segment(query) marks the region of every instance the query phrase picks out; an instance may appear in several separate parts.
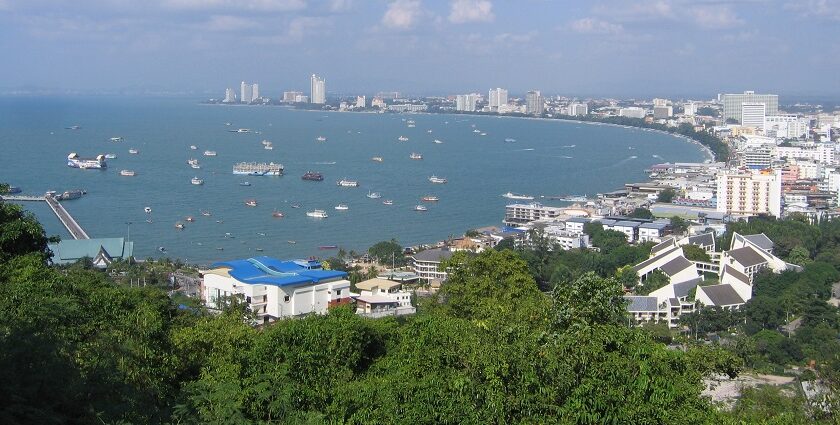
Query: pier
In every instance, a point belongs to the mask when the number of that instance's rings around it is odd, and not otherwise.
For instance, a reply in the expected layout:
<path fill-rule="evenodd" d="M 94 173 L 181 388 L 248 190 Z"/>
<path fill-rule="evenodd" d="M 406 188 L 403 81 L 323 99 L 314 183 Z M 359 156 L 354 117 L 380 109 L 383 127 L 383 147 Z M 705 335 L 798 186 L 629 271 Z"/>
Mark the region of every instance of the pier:
<path fill-rule="evenodd" d="M 45 201 L 52 211 L 74 239 L 91 239 L 86 232 L 54 196 L 48 195 L 43 196 L 21 195 L 2 195 L 0 199 L 7 201 L 16 202 Z"/>

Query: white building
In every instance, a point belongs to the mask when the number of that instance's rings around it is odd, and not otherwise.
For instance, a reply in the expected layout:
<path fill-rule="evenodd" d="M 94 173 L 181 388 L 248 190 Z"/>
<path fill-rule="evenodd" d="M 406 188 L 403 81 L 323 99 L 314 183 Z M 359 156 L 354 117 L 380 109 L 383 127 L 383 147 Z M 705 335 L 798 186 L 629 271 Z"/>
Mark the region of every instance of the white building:
<path fill-rule="evenodd" d="M 741 126 L 746 127 L 753 128 L 763 133 L 766 115 L 766 104 L 759 102 L 743 102 L 741 112 Z"/>
<path fill-rule="evenodd" d="M 347 273 L 339 271 L 323 270 L 320 263 L 316 261 L 283 261 L 268 257 L 253 258 L 214 263 L 208 270 L 202 271 L 201 297 L 205 304 L 212 308 L 221 308 L 226 297 L 239 297 L 256 314 L 258 322 L 265 323 L 276 319 L 313 313 L 324 314 L 329 307 L 350 302 L 350 282 L 346 279 Z"/>
<path fill-rule="evenodd" d="M 825 165 L 831 165 L 836 164 L 837 158 L 835 148 L 833 144 L 826 144 L 821 143 L 817 144 L 812 144 L 796 146 L 777 146 L 774 150 L 774 159 L 786 159 L 809 160 Z"/>
<path fill-rule="evenodd" d="M 761 103 L 765 104 L 765 116 L 773 116 L 778 114 L 778 95 L 764 94 L 757 94 L 753 91 L 746 91 L 741 94 L 724 94 L 720 97 L 723 103 L 723 120 L 733 119 L 743 124 L 741 115 L 743 103 Z"/>
<path fill-rule="evenodd" d="M 240 85 L 240 102 L 246 104 L 251 103 L 253 99 L 252 96 L 252 86 L 244 81 L 242 81 Z"/>
<path fill-rule="evenodd" d="M 533 115 L 542 115 L 544 112 L 544 99 L 541 94 L 539 90 L 534 90 L 526 92 L 526 113 Z"/>
<path fill-rule="evenodd" d="M 223 101 L 223 103 L 235 103 L 236 101 L 236 96 L 235 92 L 233 88 L 226 88 L 225 93 L 225 97 Z"/>
<path fill-rule="evenodd" d="M 808 135 L 809 123 L 808 119 L 792 115 L 778 115 L 776 116 L 765 116 L 764 123 L 764 132 L 769 136 L 779 138 L 793 138 L 797 139 Z"/>
<path fill-rule="evenodd" d="M 693 116 L 697 114 L 698 108 L 697 104 L 692 102 L 689 102 L 682 105 L 684 110 L 683 115 L 688 116 Z"/>
<path fill-rule="evenodd" d="M 533 202 L 528 204 L 510 204 L 505 207 L 505 217 L 503 221 L 506 225 L 518 226 L 539 220 L 548 219 L 556 219 L 563 213 L 564 209 L 559 207 L 555 207 L 545 206 L 537 202 Z"/>
<path fill-rule="evenodd" d="M 627 117 L 632 118 L 643 118 L 646 116 L 646 112 L 644 108 L 636 107 L 628 107 L 624 108 L 619 108 L 619 116 Z"/>
<path fill-rule="evenodd" d="M 312 73 L 310 81 L 310 103 L 317 104 L 325 104 L 326 102 L 325 80 Z"/>
<path fill-rule="evenodd" d="M 373 278 L 356 284 L 356 288 L 361 292 L 356 298 L 357 306 L 357 313 L 361 315 L 377 317 L 379 316 L 412 314 L 416 311 L 411 302 L 411 293 L 407 291 L 402 290 L 402 284 L 394 281 L 380 278 Z"/>
<path fill-rule="evenodd" d="M 589 245 L 589 236 L 583 233 L 579 233 L 572 231 L 566 230 L 564 226 L 554 225 L 550 225 L 543 228 L 544 235 L 550 241 L 551 245 L 555 245 L 560 247 L 564 250 L 587 248 Z"/>
<path fill-rule="evenodd" d="M 251 87 L 251 100 L 252 102 L 260 99 L 261 98 L 259 88 L 259 84 L 257 83 L 253 83 Z"/>
<path fill-rule="evenodd" d="M 572 103 L 568 105 L 568 115 L 575 116 L 588 115 L 588 104 L 584 103 Z"/>
<path fill-rule="evenodd" d="M 508 101 L 508 90 L 500 88 L 490 89 L 488 98 L 489 106 L 492 111 L 498 111 L 499 107 L 503 105 L 507 105 Z"/>
<path fill-rule="evenodd" d="M 304 93 L 299 91 L 287 91 L 283 93 L 283 102 L 292 103 L 299 102 L 300 100 L 299 99 L 304 96 Z"/>
<path fill-rule="evenodd" d="M 781 178 L 780 171 L 765 171 L 729 170 L 718 174 L 716 179 L 717 187 L 717 211 L 731 215 L 750 216 L 761 214 L 768 214 L 777 217 L 781 217 Z"/>
<path fill-rule="evenodd" d="M 481 95 L 474 93 L 470 93 L 472 94 L 458 95 L 456 97 L 456 111 L 464 111 L 471 112 L 476 110 L 476 105 Z"/>
<path fill-rule="evenodd" d="M 764 169 L 769 168 L 772 164 L 773 158 L 773 148 L 766 146 L 761 146 L 747 149 L 739 153 L 741 166 L 752 169 Z"/>
<path fill-rule="evenodd" d="M 659 98 L 654 98 L 653 101 L 653 106 L 656 107 L 662 107 L 667 106 L 668 102 L 668 100 L 667 99 Z"/>
<path fill-rule="evenodd" d="M 430 280 L 444 280 L 448 277 L 445 270 L 440 270 L 440 265 L 442 261 L 447 260 L 452 256 L 453 252 L 445 248 L 437 248 L 421 251 L 412 256 L 413 268 L 415 274 L 417 274 L 420 278 Z"/>
<path fill-rule="evenodd" d="M 366 106 L 366 97 L 364 96 L 357 96 L 355 106 L 357 108 L 365 108 Z"/>

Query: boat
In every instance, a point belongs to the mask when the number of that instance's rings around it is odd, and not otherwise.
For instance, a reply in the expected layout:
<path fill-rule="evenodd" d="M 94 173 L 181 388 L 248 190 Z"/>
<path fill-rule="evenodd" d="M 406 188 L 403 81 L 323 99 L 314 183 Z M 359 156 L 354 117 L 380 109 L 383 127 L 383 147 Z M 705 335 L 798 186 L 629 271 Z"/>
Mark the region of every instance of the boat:
<path fill-rule="evenodd" d="M 191 164 L 191 168 L 194 169 L 200 169 L 201 167 L 200 165 L 196 163 L 197 164 Z"/>
<path fill-rule="evenodd" d="M 190 149 L 193 150 L 197 150 L 197 146 L 195 145 L 190 145 Z"/>
<path fill-rule="evenodd" d="M 178 230 L 183 230 L 185 227 L 183 223 L 178 222 L 175 224 L 175 228 L 180 229 Z"/>
<path fill-rule="evenodd" d="M 328 217 L 327 213 L 323 210 L 316 209 L 316 210 L 306 212 L 306 215 L 310 217 L 317 218 L 326 218 Z"/>
<path fill-rule="evenodd" d="M 369 190 L 369 192 L 366 196 L 371 199 L 378 199 L 382 197 L 382 195 L 378 192 L 370 192 Z"/>
<path fill-rule="evenodd" d="M 264 249 L 262 248 L 255 248 L 255 251 L 260 252 L 264 251 Z"/>
<path fill-rule="evenodd" d="M 105 159 L 116 159 L 117 157 L 117 155 L 112 153 L 109 153 L 104 155 Z"/>
<path fill-rule="evenodd" d="M 416 124 L 414 120 L 407 120 L 407 124 L 411 125 L 412 124 Z"/>
<path fill-rule="evenodd" d="M 250 186 L 252 185 L 248 182 L 246 181 L 244 182 L 240 182 L 239 185 L 242 186 Z"/>
<path fill-rule="evenodd" d="M 134 176 L 136 175 L 135 171 L 125 169 L 120 171 L 120 175 L 123 176 Z"/>
<path fill-rule="evenodd" d="M 393 200 L 384 200 L 383 203 L 385 205 L 393 205 Z"/>
<path fill-rule="evenodd" d="M 5 192 L 0 192 L 0 193 L 5 194 L 18 194 L 22 192 L 22 190 L 20 187 L 10 186 L 9 186 Z"/>
<path fill-rule="evenodd" d="M 339 203 L 335 208 L 335 210 L 344 211 L 349 210 L 349 208 L 347 204 Z"/>
<path fill-rule="evenodd" d="M 480 136 L 485 136 L 488 134 L 484 132 L 482 132 L 481 131 Z"/>
<path fill-rule="evenodd" d="M 225 250 L 224 249 L 223 247 L 217 247 L 216 250 L 221 251 Z"/>
<path fill-rule="evenodd" d="M 298 204 L 292 204 L 291 206 L 292 208 L 299 209 L 300 207 L 300 205 Z"/>
<path fill-rule="evenodd" d="M 273 146 L 271 145 L 265 145 L 264 148 L 266 150 L 273 150 Z"/>
<path fill-rule="evenodd" d="M 112 142 L 121 142 L 125 140 L 121 137 L 111 137 L 109 140 Z"/>
<path fill-rule="evenodd" d="M 208 211 L 205 210 L 200 212 L 200 214 L 203 216 L 211 216 L 211 213 Z"/>
<path fill-rule="evenodd" d="M 296 244 L 296 241 L 294 240 L 287 240 L 287 243 L 290 244 Z"/>
<path fill-rule="evenodd" d="M 410 155 L 410 159 L 415 160 L 422 160 L 423 158 L 422 154 L 421 154 L 413 152 Z"/>
<path fill-rule="evenodd" d="M 428 210 L 426 206 L 422 205 L 416 205 L 414 208 L 415 212 L 416 211 L 424 212 Z"/>
<path fill-rule="evenodd" d="M 187 163 L 190 165 L 198 164 L 198 160 L 193 158 L 189 158 L 191 159 L 188 159 Z"/>
<path fill-rule="evenodd" d="M 440 200 L 439 197 L 435 196 L 424 196 L 424 197 L 420 199 L 424 202 L 436 202 Z"/>
<path fill-rule="evenodd" d="M 346 187 L 358 187 L 359 185 L 358 181 L 353 180 L 349 180 L 345 178 L 337 182 L 338 187 L 339 186 Z"/>
<path fill-rule="evenodd" d="M 166 248 L 162 246 L 161 246 L 157 248 L 159 249 L 158 250 L 161 252 L 166 252 Z"/>
<path fill-rule="evenodd" d="M 67 158 L 67 165 L 72 168 L 89 169 L 103 169 L 107 168 L 107 163 L 106 163 L 104 155 L 98 155 L 94 158 L 83 158 L 79 157 L 77 153 L 70 153 Z"/>
<path fill-rule="evenodd" d="M 316 139 L 316 141 L 322 142 L 327 140 L 326 137 L 322 136 L 318 136 Z"/>
<path fill-rule="evenodd" d="M 270 141 L 264 139 L 264 140 L 261 141 L 261 142 L 264 146 L 268 146 L 272 144 Z"/>
<path fill-rule="evenodd" d="M 217 155 L 216 151 L 209 150 L 205 150 L 203 154 L 205 156 L 217 156 Z"/>
<path fill-rule="evenodd" d="M 408 124 L 407 127 L 410 128 L 415 128 L 415 124 Z"/>
<path fill-rule="evenodd" d="M 131 148 L 133 149 L 129 149 L 129 154 L 138 154 L 139 152 L 139 150 L 135 149 Z"/>
<path fill-rule="evenodd" d="M 247 162 L 241 162 L 234 165 L 232 171 L 234 175 L 267 176 L 279 176 L 283 174 L 284 168 L 282 164 L 278 164 L 271 162 L 267 163 Z"/>
<path fill-rule="evenodd" d="M 481 133 L 481 131 L 477 129 L 475 129 L 474 128 L 473 133 Z"/>
<path fill-rule="evenodd" d="M 374 156 L 376 157 L 371 157 L 372 161 L 379 162 L 383 162 L 383 158 L 382 157 Z"/>
<path fill-rule="evenodd" d="M 150 214 L 152 211 L 151 207 L 147 207 L 149 206 L 145 207 L 144 208 L 145 213 Z"/>
<path fill-rule="evenodd" d="M 203 185 L 204 181 L 201 179 L 197 177 L 195 177 L 191 179 L 191 184 L 196 185 Z"/>
<path fill-rule="evenodd" d="M 282 212 L 275 210 L 272 214 L 273 217 L 278 218 L 283 218 L 284 216 L 284 214 Z"/>
<path fill-rule="evenodd" d="M 191 216 L 186 216 L 185 219 L 185 221 L 189 222 L 193 222 L 195 221 L 193 217 Z"/>
<path fill-rule="evenodd" d="M 441 144 L 444 142 L 438 139 L 435 139 L 433 142 L 436 144 Z"/>
<path fill-rule="evenodd" d="M 257 205 L 257 201 L 253 199 L 251 199 L 245 201 L 245 205 L 251 207 L 256 207 Z"/>
<path fill-rule="evenodd" d="M 404 136 L 399 136 L 398 139 L 400 141 L 407 141 L 409 140 L 408 137 Z"/>
<path fill-rule="evenodd" d="M 430 133 L 434 132 L 430 129 L 426 131 L 428 132 L 426 133 Z"/>
<path fill-rule="evenodd" d="M 226 122 L 225 125 L 226 126 L 231 126 L 231 123 L 230 122 Z"/>
<path fill-rule="evenodd" d="M 533 200 L 534 198 L 533 196 L 521 194 L 511 193 L 513 192 L 508 192 L 504 194 L 501 196 L 509 199 L 520 200 Z"/>
<path fill-rule="evenodd" d="M 250 129 L 244 128 L 240 128 L 238 129 L 232 130 L 228 130 L 229 132 L 236 133 L 249 133 L 250 131 Z"/>
<path fill-rule="evenodd" d="M 82 127 L 78 125 L 72 125 L 74 126 L 65 127 L 65 129 L 72 130 L 80 130 Z"/>
<path fill-rule="evenodd" d="M 437 184 L 443 184 L 447 183 L 447 179 L 433 175 L 429 177 L 429 181 L 432 183 Z"/>
<path fill-rule="evenodd" d="M 323 181 L 324 179 L 322 174 L 317 172 L 309 171 L 302 175 L 302 180 L 315 181 Z"/>
<path fill-rule="evenodd" d="M 336 245 L 322 245 L 317 248 L 320 250 L 329 250 L 336 249 L 339 247 Z"/>
<path fill-rule="evenodd" d="M 516 142 L 516 139 L 512 138 L 505 138 L 504 141 L 509 143 Z"/>

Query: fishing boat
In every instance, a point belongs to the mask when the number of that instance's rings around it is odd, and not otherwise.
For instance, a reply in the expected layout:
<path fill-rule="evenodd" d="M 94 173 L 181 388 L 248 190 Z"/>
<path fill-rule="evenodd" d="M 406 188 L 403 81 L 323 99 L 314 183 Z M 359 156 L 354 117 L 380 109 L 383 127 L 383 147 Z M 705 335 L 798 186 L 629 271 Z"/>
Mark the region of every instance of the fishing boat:
<path fill-rule="evenodd" d="M 272 214 L 273 217 L 276 218 L 283 218 L 284 216 L 284 214 L 280 211 L 275 210 Z"/>
<path fill-rule="evenodd" d="M 383 162 L 383 158 L 382 157 L 374 156 L 376 157 L 371 157 L 372 161 L 379 162 Z"/>
<path fill-rule="evenodd" d="M 179 222 L 177 222 L 174 227 L 177 229 L 182 230 L 185 228 L 184 224 Z"/>
<path fill-rule="evenodd" d="M 327 140 L 327 138 L 323 136 L 318 136 L 316 139 L 316 141 L 322 142 Z"/>
<path fill-rule="evenodd" d="M 415 160 L 422 160 L 423 158 L 422 154 L 421 154 L 413 152 L 410 155 L 410 159 Z"/>
<path fill-rule="evenodd" d="M 204 151 L 203 155 L 206 156 L 217 156 L 217 155 L 216 151 L 208 150 L 206 151 Z"/>
<path fill-rule="evenodd" d="M 193 217 L 191 216 L 186 216 L 185 219 L 185 221 L 189 222 L 193 222 L 195 221 Z"/>
<path fill-rule="evenodd" d="M 370 190 L 366 196 L 371 199 L 378 199 L 382 197 L 382 195 L 378 192 L 370 192 Z"/>
<path fill-rule="evenodd" d="M 245 201 L 245 205 L 251 207 L 256 207 L 257 205 L 257 201 L 253 199 L 251 199 Z"/>
<path fill-rule="evenodd" d="M 346 204 L 341 203 L 336 206 L 335 205 L 335 210 L 344 211 L 349 210 L 349 208 L 347 204 Z"/>
<path fill-rule="evenodd" d="M 121 142 L 125 140 L 121 137 L 111 137 L 109 140 L 112 142 Z"/>
<path fill-rule="evenodd" d="M 136 172 L 132 170 L 129 170 L 125 169 L 120 171 L 120 175 L 123 176 L 127 176 L 132 177 L 136 175 Z"/>
<path fill-rule="evenodd" d="M 509 199 L 520 200 L 533 200 L 534 198 L 533 196 L 521 194 L 511 193 L 513 192 L 508 192 L 504 194 L 501 196 Z"/>
<path fill-rule="evenodd" d="M 201 179 L 197 177 L 195 177 L 191 179 L 191 184 L 196 185 L 203 185 L 204 181 Z"/>
<path fill-rule="evenodd" d="M 409 139 L 408 137 L 404 136 L 399 136 L 398 139 L 400 141 L 408 141 Z"/>
<path fill-rule="evenodd" d="M 346 179 L 347 178 L 344 178 L 336 183 L 338 186 L 347 187 L 358 187 L 359 185 L 358 181 Z"/>
<path fill-rule="evenodd" d="M 152 212 L 152 211 L 151 207 L 148 207 L 148 206 L 144 208 L 144 211 L 148 214 Z"/>
<path fill-rule="evenodd" d="M 438 176 L 433 175 L 429 177 L 429 181 L 432 183 L 437 184 L 443 184 L 447 183 L 447 179 L 442 177 L 438 177 Z"/>
<path fill-rule="evenodd" d="M 385 205 L 393 205 L 393 200 L 384 200 L 383 203 Z"/>
<path fill-rule="evenodd" d="M 132 149 L 134 148 L 128 150 L 129 154 L 137 154 L 140 152 L 136 149 Z"/>
<path fill-rule="evenodd" d="M 422 205 L 416 205 L 414 208 L 415 211 L 424 212 L 428 210 L 426 206 Z"/>
<path fill-rule="evenodd" d="M 326 212 L 327 211 L 317 209 L 315 210 L 306 212 L 306 215 L 310 217 L 317 218 L 327 218 L 328 216 Z"/>
<path fill-rule="evenodd" d="M 424 196 L 424 197 L 420 199 L 424 202 L 436 202 L 440 200 L 439 197 L 435 196 Z"/>

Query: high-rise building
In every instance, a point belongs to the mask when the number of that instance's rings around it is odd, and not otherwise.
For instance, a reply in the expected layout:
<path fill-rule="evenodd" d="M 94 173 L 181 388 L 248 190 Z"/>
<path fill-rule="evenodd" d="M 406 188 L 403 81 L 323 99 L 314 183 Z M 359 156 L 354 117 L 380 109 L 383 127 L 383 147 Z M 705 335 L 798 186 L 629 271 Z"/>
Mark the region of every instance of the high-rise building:
<path fill-rule="evenodd" d="M 366 104 L 366 97 L 364 96 L 357 96 L 355 106 L 357 108 L 365 108 Z"/>
<path fill-rule="evenodd" d="M 655 98 L 653 100 L 653 106 L 656 107 L 663 107 L 667 106 L 668 101 L 667 99 Z"/>
<path fill-rule="evenodd" d="M 497 111 L 500 106 L 507 105 L 508 101 L 508 91 L 505 89 L 499 88 L 489 90 L 488 102 L 490 107 L 492 111 Z"/>
<path fill-rule="evenodd" d="M 688 102 L 682 105 L 684 110 L 683 115 L 688 116 L 693 116 L 697 114 L 697 112 L 698 108 L 696 103 L 690 102 Z"/>
<path fill-rule="evenodd" d="M 760 171 L 738 170 L 720 172 L 717 176 L 717 211 L 729 214 L 744 216 L 752 216 L 762 214 L 769 214 L 778 218 L 781 214 L 781 176 L 779 171 L 766 170 Z"/>
<path fill-rule="evenodd" d="M 653 113 L 654 119 L 665 119 L 669 118 L 673 116 L 673 106 L 653 106 Z"/>
<path fill-rule="evenodd" d="M 240 102 L 246 104 L 251 103 L 252 99 L 252 86 L 244 81 L 242 81 L 240 85 Z"/>
<path fill-rule="evenodd" d="M 533 90 L 526 93 L 526 113 L 534 115 L 542 115 L 544 111 L 544 100 L 539 90 Z"/>
<path fill-rule="evenodd" d="M 799 138 L 807 135 L 809 128 L 809 120 L 806 118 L 802 118 L 795 115 L 779 115 L 775 116 L 765 116 L 764 123 L 764 127 L 765 135 L 772 137 L 783 138 Z"/>
<path fill-rule="evenodd" d="M 721 98 L 723 105 L 723 120 L 733 119 L 742 124 L 742 118 L 741 116 L 743 103 L 765 103 L 765 116 L 774 116 L 778 114 L 778 95 L 766 94 L 756 94 L 752 91 L 746 91 L 742 94 L 723 94 Z"/>
<path fill-rule="evenodd" d="M 226 88 L 225 93 L 225 97 L 223 101 L 223 103 L 235 103 L 236 101 L 236 96 L 235 92 L 233 88 Z"/>
<path fill-rule="evenodd" d="M 624 108 L 619 108 L 619 116 L 634 118 L 643 118 L 646 116 L 646 112 L 644 108 L 638 107 L 628 107 Z"/>
<path fill-rule="evenodd" d="M 292 103 L 299 102 L 299 98 L 303 96 L 304 96 L 303 92 L 297 91 L 287 91 L 283 93 L 283 102 Z"/>
<path fill-rule="evenodd" d="M 456 111 L 466 111 L 471 112 L 476 110 L 476 105 L 480 95 L 475 93 L 463 95 L 456 95 Z"/>
<path fill-rule="evenodd" d="M 325 80 L 321 78 L 314 74 L 313 73 L 311 77 L 310 98 L 310 103 L 317 104 L 326 104 L 325 89 Z"/>
<path fill-rule="evenodd" d="M 587 115 L 588 113 L 588 104 L 584 103 L 572 103 L 568 105 L 568 115 L 574 116 Z"/>
<path fill-rule="evenodd" d="M 259 87 L 258 83 L 254 83 L 252 86 L 251 93 L 251 100 L 252 102 L 261 98 L 260 94 L 259 93 Z"/>
<path fill-rule="evenodd" d="M 749 127 L 763 132 L 765 127 L 764 128 L 766 113 L 766 104 L 757 102 L 745 102 L 741 104 L 741 125 L 745 127 Z"/>

